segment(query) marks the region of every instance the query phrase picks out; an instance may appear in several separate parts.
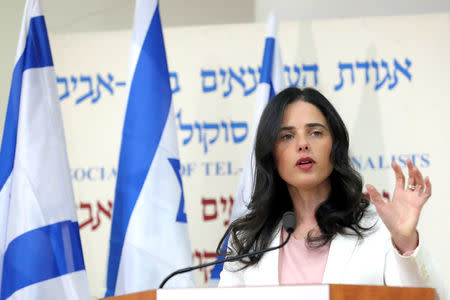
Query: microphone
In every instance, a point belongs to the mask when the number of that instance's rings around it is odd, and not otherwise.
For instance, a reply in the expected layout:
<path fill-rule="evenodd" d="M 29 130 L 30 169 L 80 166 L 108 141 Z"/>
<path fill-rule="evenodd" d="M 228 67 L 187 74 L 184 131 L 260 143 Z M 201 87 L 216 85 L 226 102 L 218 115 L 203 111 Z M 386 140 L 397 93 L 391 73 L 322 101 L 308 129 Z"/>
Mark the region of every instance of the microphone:
<path fill-rule="evenodd" d="M 159 289 L 163 288 L 163 287 L 168 280 L 174 276 L 180 274 L 194 270 L 210 266 L 226 262 L 235 261 L 247 257 L 259 254 L 278 249 L 286 245 L 295 229 L 296 225 L 296 219 L 295 215 L 292 211 L 288 211 L 283 214 L 282 220 L 283 226 L 287 232 L 288 235 L 285 241 L 279 245 L 274 247 L 268 248 L 262 250 L 251 252 L 244 254 L 230 257 L 219 260 L 212 262 L 189 267 L 177 270 L 167 276 L 162 282 L 159 287 Z"/>

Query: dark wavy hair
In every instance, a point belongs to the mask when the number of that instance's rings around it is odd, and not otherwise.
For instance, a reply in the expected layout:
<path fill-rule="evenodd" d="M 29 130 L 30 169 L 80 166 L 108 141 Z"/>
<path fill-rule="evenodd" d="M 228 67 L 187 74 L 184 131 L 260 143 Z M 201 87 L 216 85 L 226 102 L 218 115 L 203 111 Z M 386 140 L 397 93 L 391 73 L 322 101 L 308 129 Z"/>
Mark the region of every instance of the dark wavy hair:
<path fill-rule="evenodd" d="M 293 210 L 293 205 L 286 184 L 278 174 L 273 154 L 285 110 L 288 105 L 296 101 L 303 101 L 311 104 L 318 108 L 324 116 L 330 129 L 333 141 L 330 159 L 334 167 L 330 176 L 331 190 L 328 198 L 320 205 L 315 213 L 315 217 L 320 229 L 320 236 L 313 236 L 309 231 L 306 242 L 309 247 L 319 248 L 327 244 L 338 234 L 356 235 L 360 238 L 364 238 L 364 233 L 370 229 L 362 226 L 360 222 L 365 214 L 370 202 L 362 196 L 363 185 L 361 175 L 353 168 L 349 155 L 349 137 L 346 127 L 338 113 L 331 103 L 318 91 L 312 88 L 300 89 L 292 86 L 278 93 L 267 105 L 262 114 L 257 131 L 254 150 L 255 156 L 255 183 L 251 200 L 248 206 L 249 212 L 244 216 L 231 223 L 221 240 L 216 250 L 218 254 L 224 255 L 221 250 L 227 237 L 231 234 L 231 242 L 225 255 L 242 254 L 267 248 L 270 244 L 283 215 L 286 211 Z M 241 261 L 245 268 L 258 263 L 262 255 L 257 255 Z"/>

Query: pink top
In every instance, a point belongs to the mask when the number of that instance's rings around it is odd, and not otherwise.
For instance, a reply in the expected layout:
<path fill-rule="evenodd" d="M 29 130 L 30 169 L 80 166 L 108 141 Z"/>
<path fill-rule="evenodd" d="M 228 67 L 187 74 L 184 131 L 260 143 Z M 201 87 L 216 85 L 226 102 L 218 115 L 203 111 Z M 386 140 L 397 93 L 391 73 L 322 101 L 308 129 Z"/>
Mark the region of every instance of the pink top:
<path fill-rule="evenodd" d="M 280 285 L 293 284 L 317 284 L 322 282 L 328 258 L 330 247 L 330 243 L 320 248 L 308 248 L 305 243 L 305 239 L 297 240 L 291 235 L 291 238 L 286 246 L 280 249 L 279 254 L 278 275 L 279 283 Z M 398 253 L 403 256 L 409 256 L 413 254 L 415 250 L 409 251 L 402 253 L 397 249 Z M 283 227 L 281 235 L 281 243 L 287 238 L 287 233 Z M 392 243 L 395 249 L 397 248 L 393 242 Z"/>
<path fill-rule="evenodd" d="M 280 285 L 287 284 L 313 284 L 322 283 L 322 281 L 326 265 L 330 248 L 330 243 L 320 248 L 308 248 L 305 243 L 304 239 L 297 241 L 292 235 L 287 245 L 280 249 L 279 254 L 279 262 L 278 266 L 279 282 Z M 287 236 L 287 233 L 283 227 L 281 237 L 283 242 Z"/>

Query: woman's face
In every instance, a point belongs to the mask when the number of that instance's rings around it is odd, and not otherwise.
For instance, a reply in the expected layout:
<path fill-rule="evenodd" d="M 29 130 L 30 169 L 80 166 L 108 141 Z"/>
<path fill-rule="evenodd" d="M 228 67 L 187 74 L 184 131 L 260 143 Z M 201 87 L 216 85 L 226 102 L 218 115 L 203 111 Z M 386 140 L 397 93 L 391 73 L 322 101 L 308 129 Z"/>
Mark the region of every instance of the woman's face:
<path fill-rule="evenodd" d="M 333 141 L 331 132 L 324 116 L 317 107 L 309 103 L 302 101 L 295 101 L 287 106 L 284 113 L 280 131 L 277 138 L 274 153 L 275 164 L 280 176 L 288 185 L 293 187 L 307 190 L 325 188 L 330 184 L 329 177 L 333 169 L 333 165 L 330 160 L 330 155 Z"/>

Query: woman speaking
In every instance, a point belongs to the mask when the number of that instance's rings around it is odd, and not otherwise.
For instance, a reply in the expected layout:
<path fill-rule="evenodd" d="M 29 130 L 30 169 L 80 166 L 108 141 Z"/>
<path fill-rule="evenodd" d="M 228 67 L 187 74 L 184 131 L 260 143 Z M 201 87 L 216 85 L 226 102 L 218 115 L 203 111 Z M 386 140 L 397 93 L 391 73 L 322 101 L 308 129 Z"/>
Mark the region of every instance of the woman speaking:
<path fill-rule="evenodd" d="M 349 139 L 346 127 L 332 104 L 319 92 L 311 88 L 300 89 L 291 87 L 281 92 L 268 103 L 260 119 L 255 142 L 255 183 L 247 214 L 233 222 L 227 230 L 218 247 L 218 253 L 227 236 L 230 236 L 226 256 L 239 255 L 279 245 L 286 239 L 287 233 L 281 225 L 282 216 L 287 211 L 294 211 L 297 221 L 292 239 L 280 250 L 265 253 L 225 264 L 219 286 L 241 286 L 297 284 L 315 284 L 320 283 L 433 287 L 441 299 L 446 299 L 445 286 L 424 246 L 417 230 L 417 226 L 422 208 L 432 194 L 431 182 L 408 160 L 408 178 L 405 177 L 399 165 L 393 161 L 392 165 L 396 180 L 392 201 L 384 202 L 379 193 L 372 185 L 366 185 L 371 201 L 364 198 L 362 191 L 363 186 L 361 176 L 352 166 L 349 156 Z"/>

